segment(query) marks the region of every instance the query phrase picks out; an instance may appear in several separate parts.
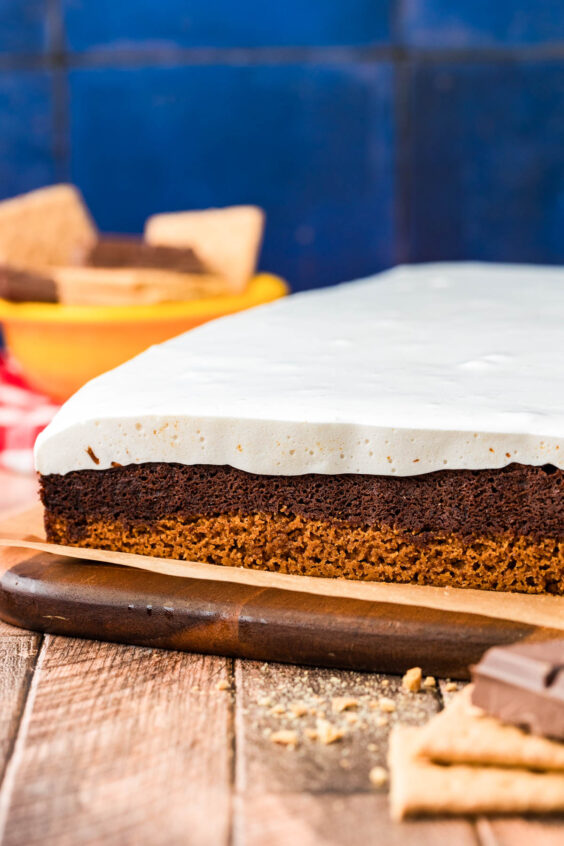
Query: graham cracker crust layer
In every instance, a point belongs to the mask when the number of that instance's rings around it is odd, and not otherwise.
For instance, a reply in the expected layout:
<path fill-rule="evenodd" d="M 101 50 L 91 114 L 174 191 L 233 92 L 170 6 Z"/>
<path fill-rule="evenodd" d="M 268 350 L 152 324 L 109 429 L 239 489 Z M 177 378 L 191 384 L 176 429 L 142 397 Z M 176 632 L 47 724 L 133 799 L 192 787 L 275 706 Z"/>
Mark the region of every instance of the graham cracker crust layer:
<path fill-rule="evenodd" d="M 196 516 L 192 518 L 175 515 L 160 518 L 148 524 L 110 519 L 86 519 L 79 537 L 65 517 L 47 512 L 46 527 L 49 540 L 57 543 L 163 557 L 303 575 L 522 592 L 564 594 L 564 541 L 505 533 L 494 536 L 467 537 L 443 533 L 425 533 L 424 539 L 415 532 L 380 526 L 353 526 L 295 515 L 258 513 L 243 515 Z"/>

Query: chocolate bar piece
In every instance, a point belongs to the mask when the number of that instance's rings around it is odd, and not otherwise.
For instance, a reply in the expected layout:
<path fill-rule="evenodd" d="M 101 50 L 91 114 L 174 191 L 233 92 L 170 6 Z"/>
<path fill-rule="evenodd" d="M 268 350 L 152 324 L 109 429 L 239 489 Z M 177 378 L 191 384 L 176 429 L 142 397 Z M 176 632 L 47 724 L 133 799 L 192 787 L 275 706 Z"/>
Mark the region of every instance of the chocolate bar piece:
<path fill-rule="evenodd" d="M 22 302 L 26 301 L 56 303 L 58 298 L 56 286 L 53 279 L 39 273 L 21 270 L 5 265 L 0 265 L 0 298 L 14 302 Z"/>
<path fill-rule="evenodd" d="M 119 236 L 104 236 L 93 245 L 83 257 L 81 263 L 89 266 L 101 268 L 144 268 L 168 270 L 183 273 L 197 274 L 206 273 L 207 269 L 191 248 L 181 248 L 148 244 L 140 238 Z"/>
<path fill-rule="evenodd" d="M 487 651 L 477 665 L 472 668 L 473 688 L 472 703 L 504 722 L 519 726 L 537 734 L 564 740 L 564 639 L 534 643 L 520 643 L 505 647 L 495 647 Z"/>

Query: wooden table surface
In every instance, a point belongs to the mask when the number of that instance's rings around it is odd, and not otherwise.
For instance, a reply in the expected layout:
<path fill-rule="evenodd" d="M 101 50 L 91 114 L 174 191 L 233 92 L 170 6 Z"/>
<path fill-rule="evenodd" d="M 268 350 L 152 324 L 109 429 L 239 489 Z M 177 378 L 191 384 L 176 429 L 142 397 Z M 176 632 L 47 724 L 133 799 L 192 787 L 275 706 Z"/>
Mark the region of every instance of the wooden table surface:
<path fill-rule="evenodd" d="M 36 634 L 0 624 L 0 843 L 12 846 L 106 844 L 223 846 L 380 844 L 387 846 L 512 846 L 534 842 L 535 846 L 555 846 L 564 842 L 564 823 L 513 819 L 437 820 L 395 824 L 389 820 L 385 785 L 376 789 L 368 780 L 371 767 L 385 766 L 389 727 L 399 720 L 420 725 L 441 708 L 452 693 L 443 679 L 436 689 L 414 694 L 402 692 L 399 677 L 315 669 L 188 654 Z M 0 513 L 28 505 L 35 492 L 34 482 L 0 472 Z M 307 735 L 323 718 L 343 736 L 328 745 Z M 374 704 L 383 695 L 396 703 L 386 723 Z M 278 745 L 272 738 L 279 731 L 296 732 L 297 746 Z M 358 702 L 354 710 L 335 712 L 335 698 L 350 697 Z"/>

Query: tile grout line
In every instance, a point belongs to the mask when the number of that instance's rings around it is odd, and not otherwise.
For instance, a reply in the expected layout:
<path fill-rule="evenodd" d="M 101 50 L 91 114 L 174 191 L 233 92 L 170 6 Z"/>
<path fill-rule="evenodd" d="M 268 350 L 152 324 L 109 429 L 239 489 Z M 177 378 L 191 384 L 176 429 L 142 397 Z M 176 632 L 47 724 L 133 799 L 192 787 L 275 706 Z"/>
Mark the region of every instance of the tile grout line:
<path fill-rule="evenodd" d="M 456 47 L 445 46 L 428 48 L 400 43 L 364 45 L 291 46 L 221 47 L 174 47 L 162 49 L 141 46 L 136 48 L 122 49 L 98 47 L 88 48 L 81 52 L 66 49 L 62 28 L 57 25 L 52 48 L 46 53 L 6 53 L 0 56 L 0 70 L 36 70 L 105 68 L 166 67 L 198 65 L 249 65 L 272 64 L 342 64 L 390 62 L 401 65 L 412 61 L 427 65 L 446 63 L 458 64 L 521 63 L 540 61 L 562 61 L 564 57 L 564 42 L 550 42 L 545 44 Z"/>
<path fill-rule="evenodd" d="M 67 76 L 65 68 L 60 68 L 53 71 L 52 90 L 53 96 L 52 120 L 54 136 L 54 160 L 58 175 L 58 182 L 70 182 L 70 144 L 69 121 L 69 101 Z"/>
<path fill-rule="evenodd" d="M 395 240 L 394 251 L 394 263 L 400 264 L 409 262 L 411 258 L 410 243 L 411 197 L 413 183 L 412 178 L 412 134 L 410 130 L 410 81 L 408 77 L 408 66 L 403 64 L 394 65 L 395 72 L 393 102 L 395 137 L 394 149 L 395 157 L 394 174 L 395 178 L 394 199 Z"/>
<path fill-rule="evenodd" d="M 0 787 L 0 844 L 4 842 L 4 838 L 15 781 L 26 742 L 42 666 L 51 639 L 51 635 L 43 635 L 41 639 L 35 662 L 33 666 L 31 676 L 21 711 L 21 715 L 7 762 L 5 767 L 2 781 Z"/>
<path fill-rule="evenodd" d="M 69 155 L 69 108 L 67 82 L 67 75 L 66 42 L 64 20 L 61 6 L 59 0 L 47 0 L 48 32 L 48 55 L 50 63 L 52 100 L 53 152 L 53 157 L 59 182 L 69 181 L 70 170 Z"/>
<path fill-rule="evenodd" d="M 389 23 L 391 40 L 393 44 L 401 46 L 405 45 L 404 33 L 403 32 L 404 28 L 403 24 L 404 20 L 404 0 L 391 0 L 389 14 Z"/>
<path fill-rule="evenodd" d="M 64 28 L 62 11 L 59 0 L 46 0 L 47 47 L 47 53 L 51 58 L 53 62 L 61 61 L 65 49 L 64 40 Z"/>
<path fill-rule="evenodd" d="M 410 259 L 410 242 L 409 238 L 410 222 L 410 196 L 412 184 L 410 116 L 409 112 L 410 92 L 408 73 L 409 52 L 405 51 L 401 60 L 394 62 L 393 110 L 395 135 L 393 147 L 395 159 L 394 166 L 394 203 L 393 208 L 395 231 L 393 259 L 395 264 L 407 263 Z M 391 19 L 391 34 L 395 43 L 404 47 L 404 21 L 405 15 L 404 0 L 393 0 Z"/>

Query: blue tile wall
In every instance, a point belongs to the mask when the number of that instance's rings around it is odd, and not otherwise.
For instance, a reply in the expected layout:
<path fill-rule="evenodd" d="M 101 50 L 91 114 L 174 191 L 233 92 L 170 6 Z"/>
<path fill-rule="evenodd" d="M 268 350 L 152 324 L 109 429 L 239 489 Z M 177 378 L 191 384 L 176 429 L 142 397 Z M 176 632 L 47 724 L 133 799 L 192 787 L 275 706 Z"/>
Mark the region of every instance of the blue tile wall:
<path fill-rule="evenodd" d="M 296 289 L 323 285 L 376 271 L 398 261 L 465 259 L 564 262 L 564 0 L 288 0 L 284 3 L 217 0 L 1 0 L 0 5 L 0 198 L 68 177 L 80 184 L 102 229 L 140 232 L 145 216 L 156 211 L 247 202 L 259 203 L 267 209 L 267 229 L 261 265 L 288 276 Z"/>
<path fill-rule="evenodd" d="M 267 210 L 268 226 L 261 265 L 282 272 L 297 288 L 336 282 L 350 276 L 371 272 L 393 262 L 394 139 L 392 107 L 393 72 L 390 66 L 346 64 L 333 66 L 286 65 L 278 66 L 201 66 L 166 68 L 80 70 L 71 72 L 71 175 L 83 192 L 102 228 L 117 231 L 140 231 L 147 216 L 154 211 L 256 202 Z M 111 127 L 111 132 L 100 134 L 100 125 Z"/>
<path fill-rule="evenodd" d="M 401 27 L 404 43 L 430 49 L 442 47 L 482 47 L 490 45 L 519 45 L 551 43 L 564 39 L 564 3 L 560 0 L 404 0 L 400 5 Z"/>
<path fill-rule="evenodd" d="M 3 196 L 11 196 L 57 180 L 59 172 L 56 156 L 52 101 L 53 80 L 51 73 L 28 71 L 0 71 L 0 184 Z"/>
<path fill-rule="evenodd" d="M 439 259 L 475 259 L 564 263 L 564 62 L 550 63 L 415 66 L 411 70 L 410 122 L 416 142 L 412 144 L 410 168 L 416 176 L 412 183 L 410 202 L 412 217 L 409 241 L 411 260 L 420 261 Z"/>
<path fill-rule="evenodd" d="M 207 0 L 170 0 L 158 2 L 145 0 L 64 0 L 66 28 L 69 46 L 74 50 L 102 47 L 118 50 L 147 47 L 250 47 L 281 46 L 362 45 L 389 41 L 393 0 L 287 0 L 275 3 L 264 0 Z"/>
<path fill-rule="evenodd" d="M 4 53 L 25 53 L 42 52 L 47 49 L 50 26 L 50 11 L 48 7 L 49 0 L 0 0 L 0 55 Z"/>

